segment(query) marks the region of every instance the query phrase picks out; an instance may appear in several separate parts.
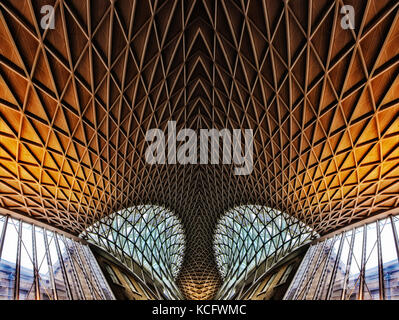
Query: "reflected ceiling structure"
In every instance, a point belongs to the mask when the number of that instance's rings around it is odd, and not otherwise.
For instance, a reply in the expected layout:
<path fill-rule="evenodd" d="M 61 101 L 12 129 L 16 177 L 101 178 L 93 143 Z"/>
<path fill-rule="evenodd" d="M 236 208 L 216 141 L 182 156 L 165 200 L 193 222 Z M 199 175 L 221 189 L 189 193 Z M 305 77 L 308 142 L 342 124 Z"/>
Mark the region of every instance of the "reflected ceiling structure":
<path fill-rule="evenodd" d="M 288 0 L 243 1 L 237 0 L 138 1 L 128 0 L 2 0 L 0 4 L 0 208 L 30 216 L 72 233 L 79 234 L 97 221 L 116 211 L 143 203 L 162 205 L 175 213 L 182 222 L 186 235 L 186 249 L 178 284 L 187 299 L 213 298 L 221 283 L 213 250 L 213 236 L 218 219 L 223 213 L 237 205 L 250 203 L 263 205 L 285 212 L 306 224 L 319 234 L 324 234 L 378 213 L 397 209 L 399 204 L 399 80 L 399 39 L 398 2 L 394 0 Z M 152 128 L 165 129 L 169 120 L 176 120 L 178 129 L 254 129 L 254 170 L 250 176 L 235 176 L 232 165 L 149 165 L 145 163 L 145 133 Z M 355 6 L 356 29 L 342 30 L 340 9 L 345 4 Z M 41 6 L 53 3 L 55 10 L 55 29 L 41 30 Z"/>

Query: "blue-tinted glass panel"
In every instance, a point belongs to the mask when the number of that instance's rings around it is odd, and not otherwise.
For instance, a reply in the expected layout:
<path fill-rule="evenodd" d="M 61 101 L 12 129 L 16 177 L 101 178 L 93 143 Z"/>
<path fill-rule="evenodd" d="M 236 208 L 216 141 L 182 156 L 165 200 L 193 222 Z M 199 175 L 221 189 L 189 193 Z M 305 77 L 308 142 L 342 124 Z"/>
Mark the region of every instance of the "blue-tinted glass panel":
<path fill-rule="evenodd" d="M 365 300 L 372 300 L 379 299 L 379 283 L 378 260 L 378 253 L 377 230 L 377 223 L 372 223 L 367 226 L 367 238 L 366 251 L 365 274 L 363 295 Z"/>
<path fill-rule="evenodd" d="M 353 237 L 355 237 L 351 254 L 349 271 L 347 283 L 347 287 L 345 293 L 345 300 L 356 300 L 359 294 L 361 270 L 362 259 L 363 245 L 363 227 L 355 229 Z"/>
<path fill-rule="evenodd" d="M 38 271 L 38 278 L 40 290 L 40 300 L 55 300 L 52 284 L 51 274 L 50 273 L 46 247 L 44 233 L 45 231 L 41 228 L 37 227 L 35 228 L 36 232 L 36 244 Z"/>
<path fill-rule="evenodd" d="M 59 241 L 56 233 L 34 225 L 11 218 L 6 219 L 4 216 L 0 216 L 0 240 L 3 239 L 0 260 L 0 300 L 32 300 L 36 299 L 45 300 L 90 299 L 115 299 L 105 280 L 89 248 L 82 243 L 63 236 L 58 236 L 63 240 Z"/>
<path fill-rule="evenodd" d="M 14 298 L 14 292 L 16 277 L 16 263 L 17 255 L 18 239 L 19 221 L 9 218 L 4 241 L 2 255 L 0 261 L 0 299 L 5 300 L 9 300 Z"/>
<path fill-rule="evenodd" d="M 310 293 L 321 292 L 320 298 L 324 299 L 341 300 L 357 299 L 372 300 L 382 299 L 393 300 L 399 300 L 399 266 L 398 249 L 396 241 L 398 218 L 394 216 L 376 221 L 351 230 L 342 232 L 339 236 L 343 239 L 339 246 L 335 244 L 330 256 L 327 268 L 317 266 L 317 258 L 313 254 L 316 244 L 309 249 L 284 299 L 305 299 L 299 293 L 310 287 Z M 322 270 L 328 270 L 331 275 L 324 277 L 315 287 L 311 282 L 313 278 L 311 268 L 305 267 L 305 264 L 309 266 L 316 266 L 315 274 L 322 274 Z M 332 238 L 322 241 L 323 244 L 327 242 Z M 305 298 L 309 299 L 310 294 Z"/>
<path fill-rule="evenodd" d="M 399 300 L 399 266 L 393 231 L 390 219 L 386 219 L 380 222 L 381 234 L 381 245 L 383 269 L 383 280 L 385 293 L 385 299 L 394 300 Z"/>
<path fill-rule="evenodd" d="M 31 300 L 35 299 L 35 282 L 34 271 L 33 256 L 32 229 L 32 225 L 26 223 L 22 223 L 22 227 L 21 232 L 22 232 L 21 245 L 20 243 L 21 249 L 20 272 L 19 287 L 19 300 Z"/>

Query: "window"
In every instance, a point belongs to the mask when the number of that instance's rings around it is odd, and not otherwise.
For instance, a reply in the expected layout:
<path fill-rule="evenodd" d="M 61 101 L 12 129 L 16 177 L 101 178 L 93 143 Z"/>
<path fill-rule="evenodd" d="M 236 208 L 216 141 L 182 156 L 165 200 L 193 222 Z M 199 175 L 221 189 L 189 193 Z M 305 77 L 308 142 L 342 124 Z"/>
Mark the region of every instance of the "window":
<path fill-rule="evenodd" d="M 88 300 L 115 299 L 89 247 L 68 237 L 34 224 L 29 223 L 7 216 L 0 215 L 0 300 Z"/>
<path fill-rule="evenodd" d="M 274 273 L 268 280 L 263 288 L 258 295 L 258 296 L 263 294 L 266 293 L 276 277 L 277 273 Z"/>
<path fill-rule="evenodd" d="M 279 285 L 284 284 L 287 280 L 289 276 L 290 275 L 293 268 L 293 264 L 291 264 L 285 269 L 284 273 L 280 279 L 279 283 L 277 284 Z"/>
<path fill-rule="evenodd" d="M 264 206 L 258 205 L 245 205 L 231 209 L 218 221 L 214 238 L 214 249 L 218 269 L 223 279 L 223 285 L 218 294 L 218 298 L 225 299 L 235 287 L 239 283 L 247 282 L 247 278 L 252 271 L 262 266 L 266 272 L 284 257 L 300 246 L 318 237 L 318 234 L 301 221 L 281 211 Z"/>
<path fill-rule="evenodd" d="M 111 266 L 105 263 L 105 265 L 104 263 L 106 269 L 108 273 L 111 278 L 112 282 L 117 284 L 121 285 L 121 283 L 119 279 L 114 271 Z"/>
<path fill-rule="evenodd" d="M 399 300 L 399 245 L 398 240 L 399 216 L 392 216 L 341 233 L 314 244 L 309 249 L 284 299 L 289 300 L 385 300 Z"/>
<path fill-rule="evenodd" d="M 124 273 L 122 273 L 122 275 L 124 279 L 128 285 L 130 289 L 132 292 L 141 296 L 141 294 L 137 289 L 133 282 L 131 281 L 130 277 L 129 277 Z"/>

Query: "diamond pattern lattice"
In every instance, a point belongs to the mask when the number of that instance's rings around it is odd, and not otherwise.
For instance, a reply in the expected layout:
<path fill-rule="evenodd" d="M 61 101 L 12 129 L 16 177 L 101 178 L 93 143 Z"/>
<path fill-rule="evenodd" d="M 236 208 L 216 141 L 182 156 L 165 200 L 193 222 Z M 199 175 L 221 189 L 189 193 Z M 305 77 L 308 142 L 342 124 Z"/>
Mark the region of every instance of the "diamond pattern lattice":
<path fill-rule="evenodd" d="M 184 252 L 185 243 L 183 230 L 180 221 L 169 211 L 162 207 L 149 205 L 140 205 L 120 210 L 105 217 L 88 228 L 81 236 L 91 242 L 101 247 L 116 257 L 127 266 L 133 269 L 132 259 L 152 276 L 152 281 L 162 283 L 164 287 L 164 294 L 166 291 L 169 297 L 180 298 L 179 291 L 176 287 L 175 282 L 177 276 L 180 270 Z"/>
<path fill-rule="evenodd" d="M 395 0 L 288 0 L 242 1 L 236 0 L 144 1 L 122 0 L 2 0 L 0 6 L 0 207 L 28 215 L 77 234 L 108 214 L 139 203 L 153 203 L 163 205 L 175 212 L 181 219 L 187 235 L 187 247 L 179 282 L 187 298 L 211 298 L 220 285 L 212 247 L 212 237 L 217 219 L 226 210 L 240 204 L 255 203 L 269 206 L 294 216 L 322 234 L 377 213 L 398 208 L 399 65 L 398 16 L 399 3 Z M 179 128 L 205 129 L 210 128 L 223 129 L 252 128 L 254 132 L 254 172 L 249 176 L 233 176 L 231 166 L 170 165 L 149 166 L 144 162 L 145 132 L 150 128 L 165 128 L 168 120 L 176 120 Z M 342 30 L 340 8 L 346 4 L 353 5 L 356 13 L 356 30 Z M 55 8 L 55 29 L 40 29 L 40 7 L 52 3 Z"/>
<path fill-rule="evenodd" d="M 277 263 L 298 247 L 314 239 L 319 236 L 303 223 L 292 217 L 280 211 L 263 206 L 255 205 L 246 205 L 234 208 L 230 210 L 218 221 L 215 234 L 214 246 L 216 255 L 216 261 L 223 280 L 223 285 L 221 289 L 218 293 L 219 298 L 227 298 L 237 292 L 249 277 L 252 272 L 258 270 L 263 265 L 266 272 Z"/>

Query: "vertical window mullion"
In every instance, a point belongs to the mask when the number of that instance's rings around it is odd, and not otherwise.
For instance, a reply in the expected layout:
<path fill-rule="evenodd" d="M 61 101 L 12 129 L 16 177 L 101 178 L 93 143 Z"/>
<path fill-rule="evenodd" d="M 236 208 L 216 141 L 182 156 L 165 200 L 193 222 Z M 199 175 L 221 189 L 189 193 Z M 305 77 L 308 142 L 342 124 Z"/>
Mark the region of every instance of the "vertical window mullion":
<path fill-rule="evenodd" d="M 72 292 L 71 291 L 70 284 L 68 278 L 61 251 L 59 245 L 58 241 L 58 237 L 57 233 L 54 233 L 54 237 L 55 245 L 59 261 L 60 261 L 61 268 L 63 275 L 64 282 L 67 292 L 68 298 L 71 300 L 73 300 Z"/>
<path fill-rule="evenodd" d="M 305 272 L 304 277 L 302 280 L 301 287 L 297 294 L 295 299 L 305 299 L 309 289 L 309 282 L 311 282 L 311 275 L 312 265 L 314 268 L 316 261 L 317 263 L 317 258 L 320 250 L 320 246 L 324 243 L 319 242 L 313 246 L 314 248 L 312 255 Z"/>
<path fill-rule="evenodd" d="M 76 285 L 78 289 L 78 293 L 79 293 L 81 299 L 85 300 L 86 298 L 85 294 L 81 286 L 81 285 L 75 266 L 75 264 L 69 250 L 69 245 L 65 237 L 63 236 L 61 236 L 64 243 L 66 253 L 70 262 L 72 273 L 73 276 L 75 280 Z"/>
<path fill-rule="evenodd" d="M 352 262 L 353 258 L 353 249 L 356 236 L 356 230 L 354 229 L 352 230 L 351 241 L 348 256 L 347 260 L 347 264 L 345 274 L 344 280 L 341 297 L 341 300 L 345 300 L 346 292 L 348 284 L 349 279 L 349 275 Z"/>
<path fill-rule="evenodd" d="M 104 288 L 107 292 L 110 297 L 115 300 L 115 297 L 108 283 L 103 274 L 99 265 L 90 248 L 90 247 L 87 246 L 86 249 L 88 250 L 87 255 L 89 255 L 91 259 L 90 260 L 92 264 L 93 268 L 95 267 L 97 271 L 96 272 L 101 279 L 104 285 Z M 103 287 L 99 287 L 102 289 L 103 291 Z"/>
<path fill-rule="evenodd" d="M 44 239 L 46 256 L 49 269 L 51 285 L 52 285 L 53 296 L 54 300 L 58 300 L 58 296 L 54 277 L 52 261 L 50 252 L 47 234 L 47 230 L 43 230 L 43 235 Z"/>
<path fill-rule="evenodd" d="M 384 300 L 385 298 L 384 281 L 383 266 L 382 257 L 381 238 L 380 221 L 377 221 L 377 241 L 378 257 L 378 261 L 379 281 L 379 294 L 380 300 Z"/>
<path fill-rule="evenodd" d="M 318 245 L 314 245 L 309 248 L 307 253 L 304 258 L 304 260 L 305 260 L 308 253 L 309 253 L 309 257 L 308 260 L 302 262 L 304 263 L 302 270 L 302 264 L 301 267 L 301 271 L 304 270 L 304 272 L 300 275 L 301 277 L 298 283 L 297 289 L 292 298 L 294 300 L 296 300 L 299 295 L 300 292 L 304 282 L 306 275 L 307 272 L 306 271 L 309 265 L 313 259 L 316 250 L 316 246 Z"/>
<path fill-rule="evenodd" d="M 97 277 L 97 275 L 94 269 L 93 270 L 92 262 L 89 258 L 87 254 L 87 252 L 85 252 L 85 248 L 83 245 L 79 244 L 80 248 L 81 246 L 81 250 L 83 253 L 83 255 L 88 263 L 89 272 L 91 273 L 95 283 L 98 289 L 100 295 L 103 300 L 107 300 L 106 299 L 105 295 L 100 285 L 100 283 Z"/>
<path fill-rule="evenodd" d="M 345 233 L 342 233 L 340 237 L 340 242 L 336 258 L 332 272 L 332 276 L 328 287 L 327 293 L 326 300 L 329 300 L 331 296 L 333 289 L 333 288 L 337 273 L 337 269 L 340 261 L 343 247 L 345 239 Z"/>
<path fill-rule="evenodd" d="M 35 298 L 36 300 L 40 300 L 40 295 L 39 276 L 39 272 L 37 256 L 36 236 L 36 228 L 33 224 L 32 226 L 32 231 L 31 229 L 32 235 L 32 254 L 34 271 L 34 275 L 35 293 Z"/>
<path fill-rule="evenodd" d="M 17 250 L 16 269 L 16 274 L 14 286 L 14 300 L 19 300 L 20 277 L 21 254 L 21 250 L 22 232 L 22 222 L 18 220 L 19 225 L 18 226 L 18 237 Z"/>
<path fill-rule="evenodd" d="M 399 246 L 398 231 L 396 230 L 395 221 L 394 223 L 393 219 L 391 215 L 389 218 L 391 222 L 391 225 L 394 239 L 398 262 L 399 262 Z"/>
<path fill-rule="evenodd" d="M 75 241 L 72 241 L 72 244 L 76 253 L 77 261 L 82 271 L 87 285 L 94 300 L 95 299 L 96 299 L 95 291 L 92 285 L 91 281 L 89 281 L 89 276 L 87 273 L 87 271 L 81 259 L 80 252 L 78 251 L 80 251 L 77 246 L 77 242 L 76 244 Z"/>
<path fill-rule="evenodd" d="M 366 255 L 367 249 L 366 251 L 367 239 L 367 225 L 364 225 L 363 228 L 363 235 L 362 254 L 361 263 L 360 276 L 359 293 L 358 298 L 359 296 L 359 300 L 363 300 L 364 294 L 365 274 Z"/>
<path fill-rule="evenodd" d="M 321 243 L 320 242 L 319 246 L 316 264 L 313 267 L 311 272 L 311 276 L 309 278 L 306 289 L 303 296 L 304 298 L 305 300 L 311 288 L 311 287 L 314 280 L 314 276 L 316 273 L 319 267 L 322 260 L 323 252 L 324 248 L 326 244 L 326 241 L 325 241 Z"/>
<path fill-rule="evenodd" d="M 5 220 L 3 226 L 0 238 L 0 258 L 1 260 L 2 252 L 3 250 L 5 237 L 8 224 L 8 220 L 9 216 L 7 216 L 9 215 L 5 216 Z"/>
<path fill-rule="evenodd" d="M 315 294 L 313 298 L 313 300 L 319 299 L 319 296 L 322 291 L 322 288 L 324 288 L 327 274 L 328 264 L 334 248 L 334 246 L 337 240 L 338 236 L 335 236 L 332 241 L 331 246 L 328 253 L 326 262 L 323 269 L 322 273 L 320 277 L 317 285 Z"/>

